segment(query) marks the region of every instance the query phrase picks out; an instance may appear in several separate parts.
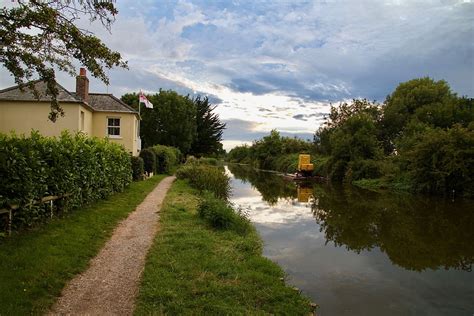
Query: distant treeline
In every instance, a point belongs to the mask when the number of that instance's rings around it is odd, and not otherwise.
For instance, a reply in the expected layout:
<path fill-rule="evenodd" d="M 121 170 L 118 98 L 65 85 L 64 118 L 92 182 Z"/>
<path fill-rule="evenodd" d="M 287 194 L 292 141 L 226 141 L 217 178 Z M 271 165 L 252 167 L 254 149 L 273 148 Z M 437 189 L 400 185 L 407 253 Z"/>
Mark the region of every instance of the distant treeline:
<path fill-rule="evenodd" d="M 360 186 L 378 188 L 383 187 L 439 194 L 462 194 L 474 197 L 474 99 L 456 96 L 445 81 L 435 81 L 429 78 L 421 78 L 402 83 L 388 96 L 383 104 L 361 99 L 331 107 L 330 114 L 326 121 L 316 132 L 312 143 L 280 136 L 276 131 L 249 146 L 236 147 L 228 153 L 228 161 L 247 163 L 259 168 L 291 172 L 295 169 L 298 153 L 307 152 L 313 154 L 316 172 L 327 177 L 334 182 L 354 183 Z"/>

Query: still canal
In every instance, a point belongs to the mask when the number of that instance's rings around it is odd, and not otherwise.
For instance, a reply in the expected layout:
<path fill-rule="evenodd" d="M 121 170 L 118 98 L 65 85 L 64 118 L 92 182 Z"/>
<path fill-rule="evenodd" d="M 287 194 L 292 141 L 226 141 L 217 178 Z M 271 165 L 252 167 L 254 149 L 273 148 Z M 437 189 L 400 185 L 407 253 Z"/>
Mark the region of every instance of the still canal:
<path fill-rule="evenodd" d="M 474 211 L 473 202 L 468 200 L 419 197 L 404 194 L 378 193 L 346 187 L 340 187 L 313 183 L 299 186 L 273 173 L 261 172 L 240 165 L 229 165 L 226 170 L 231 177 L 233 194 L 231 201 L 245 211 L 256 227 L 264 242 L 264 255 L 279 264 L 288 275 L 288 283 L 297 287 L 319 305 L 318 315 L 474 315 L 474 274 L 472 270 L 474 259 Z"/>

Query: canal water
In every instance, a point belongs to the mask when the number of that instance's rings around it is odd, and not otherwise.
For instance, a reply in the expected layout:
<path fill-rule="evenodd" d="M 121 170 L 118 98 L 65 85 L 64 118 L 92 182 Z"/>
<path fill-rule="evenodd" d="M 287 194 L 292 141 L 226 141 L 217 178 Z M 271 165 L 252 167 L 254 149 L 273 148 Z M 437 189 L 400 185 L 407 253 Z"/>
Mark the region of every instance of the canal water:
<path fill-rule="evenodd" d="M 297 287 L 319 305 L 317 315 L 474 315 L 474 275 L 472 271 L 474 259 L 474 210 L 473 201 L 430 198 L 390 193 L 381 194 L 352 188 L 313 183 L 298 185 L 273 173 L 261 172 L 240 165 L 230 165 L 225 169 L 231 177 L 232 193 L 231 201 L 246 212 L 264 241 L 264 255 L 280 265 L 288 275 L 288 283 Z"/>

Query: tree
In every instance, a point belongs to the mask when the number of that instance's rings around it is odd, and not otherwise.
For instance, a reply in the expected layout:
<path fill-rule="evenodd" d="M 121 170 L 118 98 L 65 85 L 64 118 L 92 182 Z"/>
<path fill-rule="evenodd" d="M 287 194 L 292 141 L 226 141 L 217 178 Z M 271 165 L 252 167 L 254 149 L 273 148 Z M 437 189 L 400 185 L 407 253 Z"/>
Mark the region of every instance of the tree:
<path fill-rule="evenodd" d="M 127 93 L 121 96 L 121 101 L 122 101 L 137 111 L 139 111 L 139 97 L 137 93 L 133 92 L 134 93 Z"/>
<path fill-rule="evenodd" d="M 154 108 L 142 108 L 141 112 L 142 116 L 141 127 L 140 133 L 145 147 L 149 147 L 158 144 L 176 147 L 180 149 L 182 153 L 186 155 L 190 152 L 192 144 L 196 136 L 196 109 L 192 100 L 187 96 L 180 96 L 177 92 L 170 90 L 167 91 L 161 90 L 158 94 L 146 96 L 153 104 Z"/>
<path fill-rule="evenodd" d="M 465 128 L 458 124 L 449 129 L 433 128 L 428 128 L 422 133 L 417 134 L 414 138 L 413 145 L 404 149 L 401 153 L 407 161 L 408 169 L 411 174 L 415 185 L 419 190 L 431 193 L 442 193 L 463 192 L 467 195 L 474 196 L 474 124 L 469 128 Z"/>
<path fill-rule="evenodd" d="M 213 106 L 209 103 L 209 99 L 206 97 L 203 99 L 199 96 L 192 100 L 196 108 L 196 137 L 192 145 L 191 153 L 198 156 L 206 155 L 217 154 L 221 146 L 219 146 L 222 139 L 222 134 L 226 125 L 220 122 L 218 114 L 213 113 L 215 106 Z"/>
<path fill-rule="evenodd" d="M 444 80 L 436 81 L 430 78 L 426 77 L 424 78 L 415 79 L 399 84 L 393 93 L 387 97 L 384 108 L 382 122 L 382 126 L 386 138 L 393 142 L 405 132 L 405 128 L 411 120 L 415 120 L 435 126 L 439 125 L 443 125 L 450 120 L 457 102 L 455 94 L 451 92 L 449 85 Z"/>
<path fill-rule="evenodd" d="M 104 68 L 120 67 L 127 68 L 127 64 L 122 59 L 120 53 L 111 50 L 89 31 L 77 27 L 74 22 L 82 16 L 87 16 L 91 22 L 98 19 L 109 32 L 115 16 L 118 12 L 112 1 L 100 1 L 86 0 L 77 2 L 54 0 L 47 1 L 33 0 L 17 0 L 13 7 L 0 9 L 0 35 L 2 42 L 0 49 L 0 61 L 7 70 L 13 75 L 15 82 L 23 88 L 27 86 L 34 90 L 32 82 L 26 83 L 36 75 L 42 80 L 46 82 L 47 88 L 46 92 L 51 98 L 51 110 L 48 118 L 54 122 L 60 116 L 64 116 L 64 112 L 57 102 L 57 96 L 58 92 L 56 84 L 55 67 L 74 76 L 76 71 L 72 61 L 77 60 L 85 66 L 93 76 L 108 84 L 109 80 Z"/>

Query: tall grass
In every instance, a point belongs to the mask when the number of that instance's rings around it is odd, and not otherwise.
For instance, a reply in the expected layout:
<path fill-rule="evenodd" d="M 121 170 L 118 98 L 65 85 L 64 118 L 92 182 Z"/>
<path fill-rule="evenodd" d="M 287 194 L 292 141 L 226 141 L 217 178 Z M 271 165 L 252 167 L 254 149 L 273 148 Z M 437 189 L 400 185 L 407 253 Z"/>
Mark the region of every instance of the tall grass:
<path fill-rule="evenodd" d="M 234 210 L 234 209 L 230 203 L 222 199 L 217 198 L 212 194 L 206 191 L 201 198 L 198 209 L 197 208 L 198 215 L 214 228 L 219 229 L 229 229 L 241 234 L 245 234 L 252 230 L 250 222 L 246 216 L 242 213 Z"/>
<path fill-rule="evenodd" d="M 224 172 L 223 168 L 197 164 L 193 163 L 189 163 L 179 168 L 176 174 L 178 179 L 187 179 L 191 186 L 201 191 L 208 191 L 213 193 L 217 198 L 226 199 L 229 197 L 231 191 L 230 188 L 230 179 Z"/>

